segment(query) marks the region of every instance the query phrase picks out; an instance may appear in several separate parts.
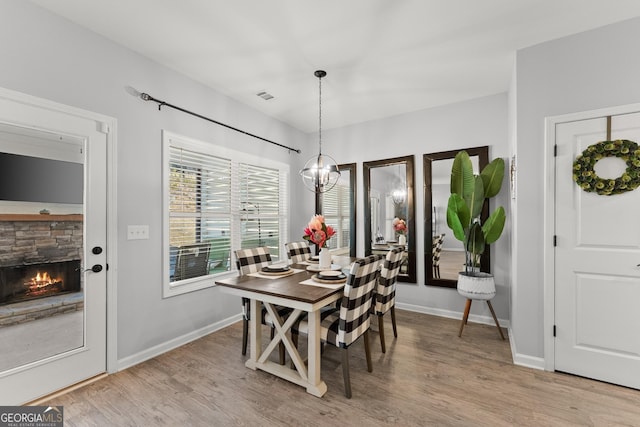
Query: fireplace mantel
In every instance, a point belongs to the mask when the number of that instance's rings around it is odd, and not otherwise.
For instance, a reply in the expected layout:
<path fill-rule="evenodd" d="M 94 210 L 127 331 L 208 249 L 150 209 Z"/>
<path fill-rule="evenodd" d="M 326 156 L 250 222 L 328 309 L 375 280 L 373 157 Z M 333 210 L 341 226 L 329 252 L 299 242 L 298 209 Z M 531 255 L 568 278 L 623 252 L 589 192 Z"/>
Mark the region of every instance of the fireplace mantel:
<path fill-rule="evenodd" d="M 53 221 L 83 221 L 83 214 L 65 214 L 61 215 L 49 214 L 0 214 L 0 222 L 9 222 L 32 221 L 46 221 L 50 222 Z"/>

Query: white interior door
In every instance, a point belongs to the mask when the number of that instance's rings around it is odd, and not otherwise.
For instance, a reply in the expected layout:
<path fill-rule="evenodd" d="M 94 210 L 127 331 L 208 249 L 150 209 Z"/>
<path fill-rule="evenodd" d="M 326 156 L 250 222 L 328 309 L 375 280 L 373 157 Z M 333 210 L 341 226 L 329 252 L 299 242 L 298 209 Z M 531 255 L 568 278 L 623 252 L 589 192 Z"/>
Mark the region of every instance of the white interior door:
<path fill-rule="evenodd" d="M 617 195 L 608 196 L 585 192 L 576 185 L 572 178 L 572 166 L 576 157 L 591 144 L 606 140 L 607 119 L 605 117 L 558 124 L 556 129 L 557 156 L 556 160 L 555 219 L 557 242 L 555 250 L 555 369 L 591 378 L 640 389 L 640 323 L 637 309 L 640 295 L 640 188 Z M 636 142 L 640 141 L 640 112 L 611 117 L 611 139 L 628 139 Z M 618 178 L 627 166 L 621 159 L 610 158 L 598 161 L 595 172 L 602 178 Z"/>
<path fill-rule="evenodd" d="M 34 251 L 40 246 L 51 245 L 54 240 L 66 241 L 81 240 L 75 247 L 80 257 L 80 268 L 76 269 L 82 290 L 75 293 L 75 299 L 81 302 L 75 310 L 25 322 L 0 326 L 0 405 L 23 404 L 99 374 L 106 372 L 106 316 L 107 154 L 107 126 L 94 118 L 89 113 L 12 92 L 0 91 L 0 124 L 4 132 L 0 142 L 0 153 L 22 156 L 29 161 L 38 160 L 62 165 L 62 173 L 46 177 L 47 181 L 55 183 L 58 188 L 66 188 L 70 182 L 65 180 L 66 170 L 73 170 L 80 184 L 80 202 L 69 202 L 55 199 L 44 201 L 0 201 L 1 215 L 7 225 L 11 214 L 38 224 L 45 239 L 33 244 Z M 15 181 L 2 183 L 8 186 L 18 186 L 26 183 L 40 185 L 29 170 L 15 171 Z M 56 229 L 69 215 L 79 219 L 81 234 Z M 31 304 L 49 304 L 48 296 L 33 301 L 21 301 L 0 306 L 0 310 L 17 310 Z M 41 220 L 32 218 L 41 206 L 50 212 L 43 215 Z M 21 231 L 16 233 L 16 242 L 20 237 Z"/>

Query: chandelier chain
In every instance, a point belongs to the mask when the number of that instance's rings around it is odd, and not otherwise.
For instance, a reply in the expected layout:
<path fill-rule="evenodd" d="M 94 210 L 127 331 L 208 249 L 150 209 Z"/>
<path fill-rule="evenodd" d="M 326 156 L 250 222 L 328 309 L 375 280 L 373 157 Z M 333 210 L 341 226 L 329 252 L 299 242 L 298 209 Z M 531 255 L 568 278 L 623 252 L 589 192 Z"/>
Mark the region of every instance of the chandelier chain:
<path fill-rule="evenodd" d="M 319 80 L 319 153 L 321 156 L 322 152 L 322 78 L 320 75 Z"/>

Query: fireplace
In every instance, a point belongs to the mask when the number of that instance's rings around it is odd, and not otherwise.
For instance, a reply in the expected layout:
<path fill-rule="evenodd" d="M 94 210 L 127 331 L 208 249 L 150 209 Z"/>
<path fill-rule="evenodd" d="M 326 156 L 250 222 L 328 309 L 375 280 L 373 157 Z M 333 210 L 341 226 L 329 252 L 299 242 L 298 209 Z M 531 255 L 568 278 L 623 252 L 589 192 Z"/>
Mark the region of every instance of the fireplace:
<path fill-rule="evenodd" d="M 81 291 L 81 260 L 72 260 L 68 261 L 4 267 L 0 267 L 0 305 L 47 297 L 54 295 Z"/>

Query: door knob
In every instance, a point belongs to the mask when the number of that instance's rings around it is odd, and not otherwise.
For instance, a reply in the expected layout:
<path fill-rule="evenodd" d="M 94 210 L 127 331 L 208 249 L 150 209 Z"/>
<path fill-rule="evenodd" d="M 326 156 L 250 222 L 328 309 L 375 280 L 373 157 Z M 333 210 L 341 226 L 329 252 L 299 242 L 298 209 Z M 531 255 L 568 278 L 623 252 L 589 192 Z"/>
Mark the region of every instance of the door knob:
<path fill-rule="evenodd" d="M 103 268 L 102 265 L 96 264 L 91 267 L 91 268 L 83 270 L 86 272 L 91 271 L 95 273 L 97 273 L 101 272 Z"/>

